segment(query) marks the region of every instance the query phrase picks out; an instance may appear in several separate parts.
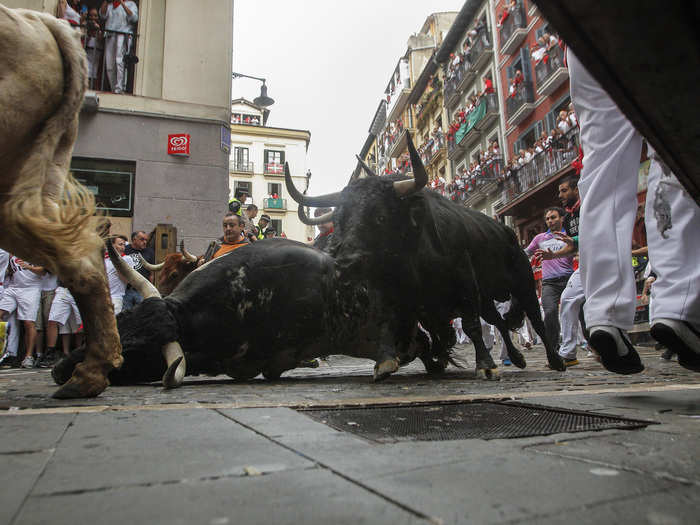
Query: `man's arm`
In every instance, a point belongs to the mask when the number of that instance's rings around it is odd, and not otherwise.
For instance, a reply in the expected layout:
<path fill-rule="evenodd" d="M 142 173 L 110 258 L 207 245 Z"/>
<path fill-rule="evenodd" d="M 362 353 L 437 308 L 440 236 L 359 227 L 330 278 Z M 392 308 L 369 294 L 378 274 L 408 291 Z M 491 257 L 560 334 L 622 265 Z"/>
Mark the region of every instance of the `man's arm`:
<path fill-rule="evenodd" d="M 45 268 L 41 266 L 32 265 L 23 261 L 20 265 L 23 269 L 28 270 L 36 274 L 41 276 L 45 274 L 46 272 Z"/>
<path fill-rule="evenodd" d="M 578 250 L 578 238 L 573 236 L 573 238 L 561 233 L 554 233 L 555 238 L 566 243 L 566 245 L 560 249 L 553 252 L 550 250 L 536 250 L 535 255 L 540 257 L 545 260 L 549 260 L 559 258 L 572 256 L 576 254 Z"/>

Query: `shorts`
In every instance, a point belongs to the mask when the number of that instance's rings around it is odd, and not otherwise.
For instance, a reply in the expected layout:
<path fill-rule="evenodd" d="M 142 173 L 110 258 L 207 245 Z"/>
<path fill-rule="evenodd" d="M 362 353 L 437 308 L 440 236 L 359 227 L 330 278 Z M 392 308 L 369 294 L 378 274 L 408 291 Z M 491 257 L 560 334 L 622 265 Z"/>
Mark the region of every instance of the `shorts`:
<path fill-rule="evenodd" d="M 74 298 L 66 288 L 58 287 L 50 310 L 49 321 L 58 322 L 61 326 L 59 333 L 63 334 L 76 333 L 82 323 L 81 316 Z"/>
<path fill-rule="evenodd" d="M 0 302 L 0 309 L 12 314 L 17 309 L 17 319 L 24 321 L 31 321 L 35 323 L 40 306 L 41 289 L 36 287 L 21 288 L 9 287 L 4 289 L 4 293 Z"/>
<path fill-rule="evenodd" d="M 123 307 L 123 295 L 119 296 L 111 296 L 111 300 L 114 308 L 114 312 L 115 316 L 119 314 L 122 311 Z"/>
<path fill-rule="evenodd" d="M 45 327 L 45 321 L 48 321 L 48 319 L 51 307 L 55 294 L 55 290 L 50 290 L 46 291 L 41 292 L 40 306 L 35 323 L 37 331 L 42 331 Z"/>

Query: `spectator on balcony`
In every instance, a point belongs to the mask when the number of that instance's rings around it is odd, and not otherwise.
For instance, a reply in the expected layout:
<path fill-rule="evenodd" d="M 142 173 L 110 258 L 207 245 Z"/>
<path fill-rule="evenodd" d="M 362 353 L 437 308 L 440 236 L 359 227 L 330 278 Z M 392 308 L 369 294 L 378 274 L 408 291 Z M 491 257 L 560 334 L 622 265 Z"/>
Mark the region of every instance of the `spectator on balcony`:
<path fill-rule="evenodd" d="M 236 124 L 240 124 L 241 122 L 241 118 L 240 114 L 234 113 L 232 117 L 232 123 Z"/>
<path fill-rule="evenodd" d="M 104 35 L 99 20 L 99 14 L 97 8 L 89 8 L 87 16 L 86 25 L 85 47 L 88 64 L 88 88 L 97 90 L 98 86 L 99 71 L 102 58 L 104 51 Z"/>
<path fill-rule="evenodd" d="M 57 18 L 61 18 L 68 21 L 71 26 L 77 28 L 85 24 L 87 7 L 84 14 L 79 1 L 75 0 L 59 0 L 57 8 Z"/>
<path fill-rule="evenodd" d="M 524 158 L 524 162 L 525 164 L 530 163 L 533 159 L 535 154 L 534 152 L 534 148 L 531 147 L 526 150 L 525 151 Z"/>
<path fill-rule="evenodd" d="M 257 125 L 256 126 L 260 124 L 259 118 L 256 116 L 254 116 L 251 121 L 253 125 Z"/>
<path fill-rule="evenodd" d="M 541 36 L 536 42 L 536 47 L 532 50 L 531 56 L 536 65 L 542 60 L 546 53 L 546 45 L 543 37 Z"/>
<path fill-rule="evenodd" d="M 561 110 L 559 113 L 556 124 L 557 127 L 561 133 L 563 135 L 567 133 L 571 127 L 568 118 L 568 114 L 566 110 Z"/>
<path fill-rule="evenodd" d="M 105 59 L 104 64 L 111 90 L 115 93 L 122 93 L 125 88 L 125 71 L 124 56 L 128 52 L 135 27 L 138 21 L 138 8 L 135 2 L 131 0 L 117 0 L 110 2 L 104 0 L 99 11 L 100 16 L 105 22 L 106 37 L 105 42 Z"/>
<path fill-rule="evenodd" d="M 577 127 L 578 125 L 578 120 L 577 118 L 574 110 L 573 103 L 569 103 L 568 110 L 568 121 L 571 127 Z"/>

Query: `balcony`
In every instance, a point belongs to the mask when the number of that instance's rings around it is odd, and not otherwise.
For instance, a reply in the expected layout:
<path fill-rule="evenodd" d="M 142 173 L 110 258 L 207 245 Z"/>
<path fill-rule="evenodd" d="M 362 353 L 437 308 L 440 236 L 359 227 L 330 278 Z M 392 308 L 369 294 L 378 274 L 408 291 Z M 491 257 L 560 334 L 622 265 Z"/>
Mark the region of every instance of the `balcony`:
<path fill-rule="evenodd" d="M 435 137 L 431 137 L 427 144 L 424 152 L 422 153 L 421 158 L 425 166 L 429 166 L 434 160 L 438 159 L 445 150 L 445 139 L 444 134 L 440 133 Z"/>
<path fill-rule="evenodd" d="M 475 72 L 472 67 L 472 63 L 468 55 L 463 58 L 463 62 L 459 65 L 463 70 L 461 77 L 457 85 L 457 92 L 461 92 L 474 80 L 475 76 Z"/>
<path fill-rule="evenodd" d="M 531 81 L 525 80 L 516 87 L 516 91 L 512 97 L 508 97 L 507 103 L 508 126 L 515 126 L 522 122 L 535 108 L 534 99 L 534 95 Z"/>
<path fill-rule="evenodd" d="M 471 70 L 475 73 L 481 69 L 486 64 L 493 54 L 493 48 L 488 36 L 488 33 L 486 29 L 482 29 L 479 33 L 469 52 L 469 56 L 471 64 Z"/>
<path fill-rule="evenodd" d="M 502 158 L 500 156 L 487 160 L 480 165 L 480 170 L 475 179 L 472 179 L 474 183 L 467 192 L 464 205 L 469 206 L 475 203 L 485 196 L 489 194 L 497 188 L 499 181 L 503 178 L 505 171 Z"/>
<path fill-rule="evenodd" d="M 474 142 L 481 137 L 481 132 L 489 128 L 498 116 L 498 108 L 497 97 L 495 93 L 490 93 L 481 98 L 476 108 L 471 111 L 455 136 L 455 140 L 458 146 L 466 147 Z"/>
<path fill-rule="evenodd" d="M 387 105 L 387 120 L 390 121 L 394 120 L 399 116 L 409 97 L 411 91 L 410 88 L 410 78 L 406 78 L 396 85 L 394 93 L 391 95 Z"/>
<path fill-rule="evenodd" d="M 464 142 L 457 144 L 455 140 L 447 141 L 448 147 L 448 157 L 451 161 L 457 159 L 463 155 L 465 151 Z"/>
<path fill-rule="evenodd" d="M 465 64 L 461 64 L 455 71 L 450 79 L 446 81 L 445 85 L 444 94 L 445 106 L 450 106 L 458 101 L 460 92 L 456 87 L 460 84 L 465 73 L 465 71 L 461 66 Z"/>
<path fill-rule="evenodd" d="M 535 75 L 537 86 L 537 92 L 538 96 L 547 96 L 551 94 L 569 78 L 568 70 L 564 65 L 563 51 L 558 45 L 554 45 L 535 66 Z"/>
<path fill-rule="evenodd" d="M 572 128 L 569 132 L 558 140 L 551 149 L 535 155 L 532 161 L 522 166 L 518 170 L 506 177 L 501 202 L 501 209 L 511 204 L 525 195 L 534 191 L 554 176 L 571 167 L 571 163 L 578 157 L 579 137 L 578 128 Z"/>
<path fill-rule="evenodd" d="M 263 208 L 266 210 L 287 210 L 287 200 L 282 198 L 263 198 Z"/>
<path fill-rule="evenodd" d="M 89 20 L 85 25 L 80 26 L 81 30 L 85 35 L 82 39 L 87 57 L 88 71 L 88 89 L 99 91 L 110 91 L 114 93 L 133 94 L 136 64 L 140 61 L 135 54 L 137 47 L 137 35 L 127 32 L 104 30 L 98 25 L 92 25 Z M 119 36 L 123 36 L 125 52 L 123 56 L 124 72 L 123 86 L 112 86 L 105 67 L 105 41 L 110 41 Z"/>
<path fill-rule="evenodd" d="M 416 110 L 415 114 L 418 125 L 417 127 L 423 127 L 426 123 L 426 119 L 432 114 L 438 106 L 438 101 L 440 96 L 442 84 L 438 82 L 431 90 L 424 93 L 416 106 Z"/>
<path fill-rule="evenodd" d="M 409 128 L 403 128 L 396 136 L 394 140 L 391 143 L 389 149 L 389 158 L 398 158 L 401 154 L 401 153 L 407 149 L 407 130 L 413 135 L 415 135 L 415 129 Z"/>
<path fill-rule="evenodd" d="M 501 54 L 510 55 L 518 48 L 525 38 L 527 34 L 527 20 L 522 5 L 518 5 L 510 14 L 503 24 L 500 30 Z"/>
<path fill-rule="evenodd" d="M 250 174 L 254 173 L 254 164 L 251 162 L 244 162 L 233 160 L 229 162 L 229 169 L 231 172 L 246 173 Z"/>
<path fill-rule="evenodd" d="M 264 166 L 264 174 L 274 176 L 284 176 L 284 168 L 283 164 L 279 163 L 266 163 Z"/>

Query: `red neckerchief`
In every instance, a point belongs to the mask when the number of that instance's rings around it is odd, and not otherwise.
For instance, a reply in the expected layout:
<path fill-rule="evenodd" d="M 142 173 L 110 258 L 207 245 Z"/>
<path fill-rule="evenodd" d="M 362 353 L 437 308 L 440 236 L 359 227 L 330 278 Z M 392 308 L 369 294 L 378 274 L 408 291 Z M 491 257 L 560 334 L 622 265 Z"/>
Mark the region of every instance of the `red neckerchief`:
<path fill-rule="evenodd" d="M 573 206 L 569 208 L 570 207 L 565 207 L 565 211 L 570 214 L 574 213 L 576 211 L 580 208 L 581 203 L 580 199 L 580 197 Z"/>
<path fill-rule="evenodd" d="M 319 238 L 327 236 L 333 233 L 334 232 L 334 228 L 332 226 L 328 232 L 319 234 Z"/>
<path fill-rule="evenodd" d="M 113 5 L 113 9 L 117 9 L 122 2 L 120 1 L 122 0 L 114 0 L 112 4 Z"/>

